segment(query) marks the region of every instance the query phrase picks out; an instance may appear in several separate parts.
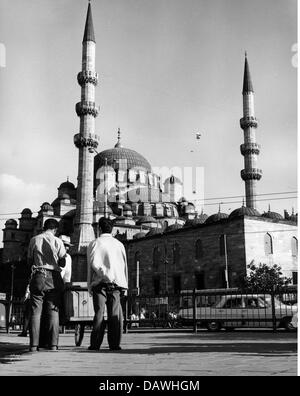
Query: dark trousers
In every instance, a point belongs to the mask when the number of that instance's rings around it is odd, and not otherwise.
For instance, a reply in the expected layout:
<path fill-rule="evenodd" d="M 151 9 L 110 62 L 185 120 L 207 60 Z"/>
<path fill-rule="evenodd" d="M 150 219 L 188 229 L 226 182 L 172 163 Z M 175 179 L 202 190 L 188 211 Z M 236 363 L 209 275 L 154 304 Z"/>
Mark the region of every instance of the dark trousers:
<path fill-rule="evenodd" d="M 22 333 L 27 336 L 27 333 L 29 329 L 31 313 L 31 309 L 30 298 L 26 299 L 24 303 L 23 314 L 23 328 Z"/>
<path fill-rule="evenodd" d="M 40 346 L 41 326 L 43 335 L 42 340 L 43 346 L 58 346 L 59 330 L 59 308 L 61 303 L 63 287 L 63 282 L 59 273 L 55 271 L 48 271 L 41 287 L 38 278 L 33 277 L 30 286 L 31 319 L 30 328 L 30 346 Z"/>
<path fill-rule="evenodd" d="M 107 307 L 108 343 L 110 348 L 115 348 L 120 346 L 123 329 L 123 314 L 120 302 L 120 289 L 110 289 L 100 286 L 96 286 L 93 290 L 93 302 L 95 314 L 93 322 L 93 329 L 91 335 L 91 340 L 90 344 L 93 349 L 99 349 L 103 341 L 105 330 L 105 323 L 104 318 L 105 310 L 105 306 Z"/>

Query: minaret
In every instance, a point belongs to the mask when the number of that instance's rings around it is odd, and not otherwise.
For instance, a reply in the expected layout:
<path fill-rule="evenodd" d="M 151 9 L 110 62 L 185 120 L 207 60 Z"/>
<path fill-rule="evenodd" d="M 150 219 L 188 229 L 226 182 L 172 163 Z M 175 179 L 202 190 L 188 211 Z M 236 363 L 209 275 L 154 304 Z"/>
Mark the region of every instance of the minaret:
<path fill-rule="evenodd" d="M 95 90 L 98 80 L 98 75 L 95 71 L 95 51 L 96 47 L 93 24 L 91 6 L 89 2 L 82 46 L 82 70 L 77 77 L 78 82 L 81 87 L 81 101 L 76 104 L 76 112 L 80 119 L 80 132 L 74 136 L 74 143 L 78 150 L 79 155 L 78 170 L 77 201 L 76 212 L 72 242 L 75 245 L 71 252 L 73 259 L 73 281 L 86 281 L 86 247 L 95 237 L 94 231 L 92 226 L 93 216 L 93 176 L 94 150 L 98 145 L 99 138 L 95 133 L 95 118 L 97 117 L 99 109 L 95 102 Z"/>
<path fill-rule="evenodd" d="M 257 168 L 257 160 L 260 150 L 260 146 L 256 142 L 256 129 L 258 125 L 254 109 L 254 93 L 249 68 L 247 57 L 247 53 L 245 53 L 244 79 L 243 84 L 243 118 L 240 119 L 240 125 L 244 132 L 244 143 L 240 147 L 241 153 L 244 157 L 244 168 L 241 172 L 241 178 L 245 181 L 245 185 L 246 207 L 252 208 L 256 209 L 257 181 L 261 179 L 262 174 L 262 170 Z"/>

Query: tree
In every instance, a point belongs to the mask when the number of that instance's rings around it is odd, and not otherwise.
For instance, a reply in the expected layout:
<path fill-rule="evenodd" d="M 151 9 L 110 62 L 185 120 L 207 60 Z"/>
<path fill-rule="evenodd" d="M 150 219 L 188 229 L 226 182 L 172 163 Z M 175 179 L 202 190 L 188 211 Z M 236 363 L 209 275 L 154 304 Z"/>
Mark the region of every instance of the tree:
<path fill-rule="evenodd" d="M 250 270 L 250 272 L 243 280 L 242 285 L 244 289 L 249 289 L 257 291 L 268 291 L 277 290 L 285 287 L 291 283 L 291 278 L 284 277 L 281 271 L 281 267 L 275 263 L 273 266 L 268 266 L 267 264 L 261 263 L 257 266 L 252 262 L 247 266 Z"/>

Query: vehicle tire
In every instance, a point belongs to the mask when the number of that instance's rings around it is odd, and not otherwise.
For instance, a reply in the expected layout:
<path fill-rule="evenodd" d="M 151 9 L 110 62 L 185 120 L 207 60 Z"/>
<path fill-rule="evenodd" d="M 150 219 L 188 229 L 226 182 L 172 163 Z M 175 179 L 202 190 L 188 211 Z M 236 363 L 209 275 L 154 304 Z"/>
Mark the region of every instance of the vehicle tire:
<path fill-rule="evenodd" d="M 82 324 L 76 324 L 75 327 L 75 345 L 77 346 L 81 346 L 84 334 L 85 326 L 85 325 L 81 323 Z"/>
<path fill-rule="evenodd" d="M 284 318 L 284 319 L 282 323 L 283 323 L 283 328 L 284 326 L 285 330 L 289 332 L 296 331 L 296 329 L 292 326 L 291 322 L 292 318 L 290 317 L 286 317 L 288 318 Z"/>
<path fill-rule="evenodd" d="M 206 326 L 208 330 L 209 331 L 213 332 L 220 331 L 221 327 L 221 326 L 220 322 L 212 321 L 210 322 L 208 322 Z"/>

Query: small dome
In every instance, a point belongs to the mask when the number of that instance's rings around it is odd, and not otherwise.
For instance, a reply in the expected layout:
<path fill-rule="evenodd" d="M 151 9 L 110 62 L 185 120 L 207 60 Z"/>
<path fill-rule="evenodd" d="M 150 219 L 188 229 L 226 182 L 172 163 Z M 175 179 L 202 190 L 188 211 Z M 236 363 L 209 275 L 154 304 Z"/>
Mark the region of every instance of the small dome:
<path fill-rule="evenodd" d="M 229 219 L 236 218 L 238 217 L 247 215 L 248 216 L 255 216 L 260 217 L 261 215 L 256 209 L 243 206 L 241 207 L 236 209 L 230 213 L 229 218 Z"/>
<path fill-rule="evenodd" d="M 164 184 L 176 184 L 174 183 L 182 185 L 183 184 L 181 180 L 175 176 L 173 175 L 171 176 L 164 181 Z"/>
<path fill-rule="evenodd" d="M 164 233 L 162 232 L 164 231 L 160 228 L 151 228 L 149 232 L 145 235 L 150 236 L 160 234 Z"/>
<path fill-rule="evenodd" d="M 13 229 L 17 228 L 18 223 L 17 222 L 15 219 L 10 219 L 5 222 L 5 227 L 8 228 L 15 228 Z"/>
<path fill-rule="evenodd" d="M 123 209 L 123 211 L 132 211 L 132 208 L 130 204 L 124 204 Z"/>
<path fill-rule="evenodd" d="M 70 195 L 66 193 L 63 193 L 61 197 L 63 199 L 70 199 Z"/>
<path fill-rule="evenodd" d="M 67 179 L 67 181 L 62 183 L 59 187 L 58 189 L 60 190 L 62 189 L 75 190 L 75 188 L 74 184 L 70 182 Z"/>
<path fill-rule="evenodd" d="M 138 225 L 146 223 L 157 223 L 157 220 L 151 216 L 143 216 L 139 218 L 136 223 Z"/>
<path fill-rule="evenodd" d="M 168 232 L 171 231 L 177 230 L 183 228 L 183 225 L 176 223 L 174 224 L 173 224 L 167 227 L 166 231 Z"/>
<path fill-rule="evenodd" d="M 197 216 L 193 221 L 194 224 L 201 224 L 206 223 L 204 222 L 208 219 L 208 215 L 202 212 L 199 216 L 198 214 L 198 218 Z"/>
<path fill-rule="evenodd" d="M 190 203 L 188 203 L 184 208 L 184 212 L 187 213 L 195 213 L 195 208 L 194 204 Z"/>
<path fill-rule="evenodd" d="M 21 213 L 21 217 L 24 218 L 31 218 L 32 216 L 32 211 L 28 208 L 24 208 Z"/>
<path fill-rule="evenodd" d="M 45 202 L 41 205 L 41 210 L 44 211 L 49 211 L 53 210 L 53 207 L 49 204 L 51 203 Z"/>
<path fill-rule="evenodd" d="M 137 239 L 144 238 L 146 235 L 146 233 L 141 231 L 142 232 L 139 232 L 133 236 L 133 239 Z"/>
<path fill-rule="evenodd" d="M 31 216 L 32 212 L 29 208 L 24 208 L 21 213 L 22 215 L 25 214 L 30 214 Z"/>
<path fill-rule="evenodd" d="M 269 210 L 268 212 L 264 212 L 261 216 L 265 218 L 273 219 L 278 220 L 283 220 L 283 216 L 280 214 L 276 212 L 273 212 Z"/>
<path fill-rule="evenodd" d="M 219 212 L 210 216 L 206 219 L 205 224 L 211 224 L 217 222 L 221 220 L 229 218 L 228 217 L 228 215 L 224 213 Z"/>

